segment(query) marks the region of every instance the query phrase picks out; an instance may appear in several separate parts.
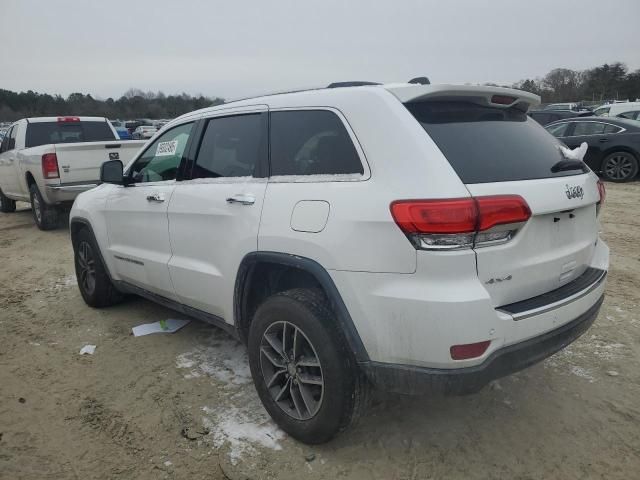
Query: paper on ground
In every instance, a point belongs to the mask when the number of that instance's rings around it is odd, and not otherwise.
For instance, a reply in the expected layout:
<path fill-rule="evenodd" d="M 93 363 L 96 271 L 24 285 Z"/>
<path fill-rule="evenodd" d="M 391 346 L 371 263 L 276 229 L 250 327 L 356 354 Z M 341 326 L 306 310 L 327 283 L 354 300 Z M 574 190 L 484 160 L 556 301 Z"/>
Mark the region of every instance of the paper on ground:
<path fill-rule="evenodd" d="M 86 345 L 82 347 L 79 353 L 81 355 L 87 354 L 92 355 L 94 354 L 96 347 L 95 345 Z"/>
<path fill-rule="evenodd" d="M 141 336 L 156 333 L 173 333 L 180 329 L 189 323 L 191 320 L 171 319 L 147 324 L 143 324 L 132 328 L 133 336 Z"/>

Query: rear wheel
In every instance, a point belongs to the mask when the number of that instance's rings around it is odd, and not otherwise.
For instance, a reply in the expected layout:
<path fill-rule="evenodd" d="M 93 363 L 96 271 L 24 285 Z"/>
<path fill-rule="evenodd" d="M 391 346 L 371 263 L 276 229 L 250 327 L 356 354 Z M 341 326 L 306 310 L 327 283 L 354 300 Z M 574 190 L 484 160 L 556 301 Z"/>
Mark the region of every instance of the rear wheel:
<path fill-rule="evenodd" d="M 602 175 L 608 180 L 615 182 L 626 182 L 632 180 L 638 174 L 639 166 L 637 158 L 632 154 L 628 152 L 615 152 L 610 154 L 603 160 L 602 167 Z"/>
<path fill-rule="evenodd" d="M 0 191 L 0 211 L 4 213 L 10 213 L 15 211 L 16 209 L 16 204 L 15 200 L 10 199 L 3 194 L 1 190 Z"/>
<path fill-rule="evenodd" d="M 293 437 L 305 443 L 316 444 L 328 441 L 337 433 L 353 423 L 364 409 L 368 395 L 368 384 L 356 364 L 355 359 L 337 325 L 325 299 L 320 291 L 308 289 L 294 289 L 274 295 L 265 301 L 257 310 L 252 323 L 249 336 L 249 358 L 252 376 L 258 393 L 266 409 L 279 426 Z"/>
<path fill-rule="evenodd" d="M 107 272 L 99 254 L 98 248 L 92 234 L 87 228 L 83 228 L 77 235 L 74 245 L 74 257 L 76 274 L 78 286 L 85 303 L 93 307 L 106 307 L 120 302 L 123 297 L 115 288 Z"/>
<path fill-rule="evenodd" d="M 47 204 L 40 193 L 36 184 L 35 183 L 30 186 L 30 198 L 32 207 L 32 211 L 35 222 L 41 230 L 51 230 L 58 227 L 59 221 L 58 209 L 54 206 Z"/>

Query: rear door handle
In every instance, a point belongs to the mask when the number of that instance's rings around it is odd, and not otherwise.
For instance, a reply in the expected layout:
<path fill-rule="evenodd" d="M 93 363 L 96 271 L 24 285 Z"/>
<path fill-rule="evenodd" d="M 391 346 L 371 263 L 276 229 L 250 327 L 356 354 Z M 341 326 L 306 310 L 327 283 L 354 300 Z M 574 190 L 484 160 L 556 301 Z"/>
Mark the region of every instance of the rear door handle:
<path fill-rule="evenodd" d="M 238 203 L 244 205 L 251 205 L 255 203 L 256 199 L 254 195 L 248 194 L 237 194 L 225 199 L 229 203 Z"/>
<path fill-rule="evenodd" d="M 165 198 L 163 194 L 156 192 L 146 197 L 147 201 L 161 203 L 165 201 Z"/>

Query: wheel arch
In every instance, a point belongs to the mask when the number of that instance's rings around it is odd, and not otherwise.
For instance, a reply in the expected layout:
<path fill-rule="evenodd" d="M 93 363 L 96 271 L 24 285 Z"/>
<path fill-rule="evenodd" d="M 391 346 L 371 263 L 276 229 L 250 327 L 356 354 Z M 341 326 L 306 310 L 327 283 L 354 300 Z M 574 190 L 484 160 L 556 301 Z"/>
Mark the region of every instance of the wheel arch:
<path fill-rule="evenodd" d="M 288 289 L 284 288 L 294 279 L 298 286 L 320 288 L 324 293 L 352 352 L 358 362 L 368 361 L 369 357 L 346 306 L 341 296 L 329 274 L 318 262 L 305 257 L 277 252 L 253 252 L 246 255 L 239 266 L 234 289 L 234 321 L 238 336 L 243 342 L 247 342 L 249 329 L 255 310 L 260 303 L 270 295 Z"/>
<path fill-rule="evenodd" d="M 77 238 L 78 234 L 83 228 L 87 229 L 92 237 L 97 248 L 98 254 L 106 272 L 110 280 L 114 281 L 113 277 L 110 272 L 108 264 L 106 263 L 101 251 L 99 242 L 98 242 L 93 228 L 89 220 L 83 217 L 74 216 L 70 220 L 69 226 L 72 245 L 75 251 L 77 244 Z"/>

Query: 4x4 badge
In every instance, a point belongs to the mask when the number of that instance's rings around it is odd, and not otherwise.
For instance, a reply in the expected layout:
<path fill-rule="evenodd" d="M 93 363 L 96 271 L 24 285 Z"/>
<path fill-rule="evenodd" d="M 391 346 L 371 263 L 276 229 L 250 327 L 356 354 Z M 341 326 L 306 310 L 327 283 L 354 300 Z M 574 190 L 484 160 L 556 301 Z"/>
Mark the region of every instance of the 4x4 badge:
<path fill-rule="evenodd" d="M 566 193 L 568 199 L 577 198 L 583 199 L 584 193 L 583 188 L 580 186 L 572 186 L 566 185 L 566 189 L 565 193 Z"/>

